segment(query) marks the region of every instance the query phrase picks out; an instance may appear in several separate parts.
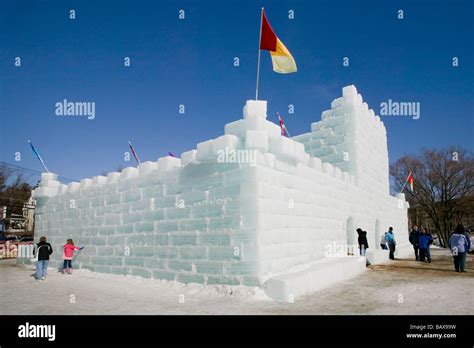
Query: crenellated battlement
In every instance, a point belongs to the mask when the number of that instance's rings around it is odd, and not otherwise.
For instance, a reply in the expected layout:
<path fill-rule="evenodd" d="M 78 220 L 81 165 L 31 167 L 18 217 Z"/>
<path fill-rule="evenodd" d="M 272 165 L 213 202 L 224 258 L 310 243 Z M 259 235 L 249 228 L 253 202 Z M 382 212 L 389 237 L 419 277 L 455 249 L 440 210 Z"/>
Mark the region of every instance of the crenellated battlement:
<path fill-rule="evenodd" d="M 322 112 L 320 121 L 311 124 L 311 132 L 293 138 L 303 143 L 307 152 L 313 156 L 320 158 L 323 162 L 333 164 L 341 169 L 355 175 L 358 184 L 368 190 L 374 190 L 380 192 L 389 193 L 389 182 L 388 155 L 386 131 L 382 121 L 365 102 L 354 86 L 343 87 L 343 96 L 334 100 L 331 104 L 331 109 Z"/>

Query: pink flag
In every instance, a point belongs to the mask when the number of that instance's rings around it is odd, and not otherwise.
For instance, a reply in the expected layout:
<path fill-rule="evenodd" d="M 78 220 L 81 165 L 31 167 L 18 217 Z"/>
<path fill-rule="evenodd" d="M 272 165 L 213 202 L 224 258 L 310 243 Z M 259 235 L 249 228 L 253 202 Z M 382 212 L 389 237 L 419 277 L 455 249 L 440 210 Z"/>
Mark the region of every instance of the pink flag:
<path fill-rule="evenodd" d="M 287 136 L 285 137 L 289 137 L 289 132 L 288 132 L 286 127 L 279 113 L 277 112 L 278 117 L 282 135 Z"/>

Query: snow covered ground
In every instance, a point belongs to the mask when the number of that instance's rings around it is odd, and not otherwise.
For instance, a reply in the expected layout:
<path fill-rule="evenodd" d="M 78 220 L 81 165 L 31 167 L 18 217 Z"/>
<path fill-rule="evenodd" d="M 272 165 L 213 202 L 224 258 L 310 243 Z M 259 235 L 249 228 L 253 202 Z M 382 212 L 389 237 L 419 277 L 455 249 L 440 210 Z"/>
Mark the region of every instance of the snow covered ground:
<path fill-rule="evenodd" d="M 474 282 L 473 255 L 468 255 L 468 273 L 454 273 L 449 250 L 432 248 L 433 260 L 431 264 L 417 262 L 410 259 L 390 261 L 383 265 L 371 266 L 360 276 L 302 298 L 292 303 L 279 303 L 267 298 L 262 289 L 246 287 L 218 286 L 209 287 L 198 284 L 185 284 L 136 277 L 94 273 L 85 270 L 77 271 L 72 275 L 63 275 L 51 269 L 45 282 L 35 282 L 31 276 L 32 266 L 17 266 L 12 259 L 0 261 L 0 279 L 1 283 L 0 314 L 272 314 L 470 314 L 474 314 L 474 297 L 472 293 Z"/>

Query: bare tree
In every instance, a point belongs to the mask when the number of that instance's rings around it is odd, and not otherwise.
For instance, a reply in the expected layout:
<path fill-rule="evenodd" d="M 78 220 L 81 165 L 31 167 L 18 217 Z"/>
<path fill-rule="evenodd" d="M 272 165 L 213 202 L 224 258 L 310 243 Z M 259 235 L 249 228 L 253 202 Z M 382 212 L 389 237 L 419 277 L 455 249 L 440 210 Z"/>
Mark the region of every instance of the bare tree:
<path fill-rule="evenodd" d="M 24 178 L 20 172 L 0 164 L 0 205 L 7 206 L 7 210 L 13 213 L 22 214 L 23 203 L 25 203 L 31 195 L 32 188 Z"/>
<path fill-rule="evenodd" d="M 465 149 L 457 147 L 452 147 L 439 150 L 422 149 L 420 155 L 406 155 L 390 166 L 390 173 L 394 179 L 393 188 L 399 192 L 404 184 L 409 173 L 412 172 L 414 179 L 414 191 L 405 188 L 407 199 L 412 206 L 421 208 L 432 221 L 438 232 L 442 246 L 447 247 L 450 233 L 457 223 L 459 223 L 465 214 L 472 210 L 474 202 L 474 159 L 471 153 Z"/>
<path fill-rule="evenodd" d="M 7 186 L 7 182 L 9 179 L 11 175 L 11 170 L 5 166 L 4 165 L 0 165 L 0 193 L 4 191 Z"/>

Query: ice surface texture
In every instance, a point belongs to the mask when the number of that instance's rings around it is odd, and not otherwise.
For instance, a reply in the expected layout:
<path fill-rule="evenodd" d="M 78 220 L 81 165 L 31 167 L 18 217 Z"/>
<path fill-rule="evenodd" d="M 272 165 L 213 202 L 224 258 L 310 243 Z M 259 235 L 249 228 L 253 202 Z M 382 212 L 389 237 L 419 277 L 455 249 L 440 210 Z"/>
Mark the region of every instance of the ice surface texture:
<path fill-rule="evenodd" d="M 57 252 L 53 253 L 53 264 L 60 266 L 60 248 L 69 237 L 78 245 L 87 247 L 74 259 L 74 266 L 99 272 L 136 275 L 155 278 L 209 284 L 237 284 L 262 286 L 269 278 L 284 279 L 286 273 L 307 267 L 328 258 L 328 246 L 353 243 L 356 238 L 355 228 L 360 227 L 367 231 L 370 248 L 377 248 L 381 234 L 390 226 L 394 227 L 396 238 L 401 242 L 407 238 L 407 204 L 404 197 L 391 197 L 388 190 L 388 162 L 387 141 L 384 125 L 362 99 L 353 85 L 343 88 L 343 96 L 334 100 L 329 110 L 323 112 L 321 121 L 311 124 L 311 132 L 288 139 L 280 135 L 280 126 L 267 120 L 267 101 L 247 101 L 243 111 L 243 119 L 225 125 L 225 135 L 197 144 L 197 149 L 182 153 L 181 158 L 168 156 L 117 172 L 65 185 L 58 183 L 56 174 L 44 173 L 39 188 L 32 193 L 38 204 L 36 220 L 37 236 L 46 235 Z M 334 274 L 335 279 L 344 279 L 344 274 Z"/>

